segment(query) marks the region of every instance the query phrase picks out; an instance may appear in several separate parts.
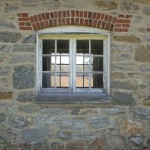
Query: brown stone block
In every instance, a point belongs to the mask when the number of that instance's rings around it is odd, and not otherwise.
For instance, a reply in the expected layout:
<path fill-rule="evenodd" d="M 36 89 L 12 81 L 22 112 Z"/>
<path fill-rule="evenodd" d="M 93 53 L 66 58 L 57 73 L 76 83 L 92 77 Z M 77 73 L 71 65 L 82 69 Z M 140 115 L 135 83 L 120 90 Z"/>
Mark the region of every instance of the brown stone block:
<path fill-rule="evenodd" d="M 149 62 L 150 64 L 150 45 L 149 45 L 145 47 L 143 46 L 141 46 L 136 49 L 135 58 L 136 61 L 145 62 Z"/>
<path fill-rule="evenodd" d="M 76 141 L 72 141 L 74 142 L 69 142 L 66 146 L 66 150 L 84 150 L 84 142 Z"/>
<path fill-rule="evenodd" d="M 134 0 L 132 1 L 144 4 L 150 4 L 150 0 Z"/>
<path fill-rule="evenodd" d="M 0 99 L 11 99 L 13 94 L 14 93 L 8 92 L 0 92 Z"/>
<path fill-rule="evenodd" d="M 119 36 L 121 35 L 116 35 L 113 37 L 115 41 L 123 42 L 136 43 L 140 43 L 141 41 L 139 38 L 133 35 Z"/>

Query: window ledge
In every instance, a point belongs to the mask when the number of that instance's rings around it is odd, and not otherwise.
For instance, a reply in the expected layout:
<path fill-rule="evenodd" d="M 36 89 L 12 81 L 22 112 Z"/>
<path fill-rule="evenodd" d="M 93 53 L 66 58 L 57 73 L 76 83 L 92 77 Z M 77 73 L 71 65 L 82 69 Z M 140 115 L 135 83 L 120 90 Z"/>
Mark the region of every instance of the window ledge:
<path fill-rule="evenodd" d="M 111 103 L 111 97 L 108 97 L 106 94 L 102 93 L 38 93 L 38 94 L 35 100 L 36 100 L 36 103 L 50 103 L 54 104 L 58 103 L 69 104 L 107 104 Z"/>

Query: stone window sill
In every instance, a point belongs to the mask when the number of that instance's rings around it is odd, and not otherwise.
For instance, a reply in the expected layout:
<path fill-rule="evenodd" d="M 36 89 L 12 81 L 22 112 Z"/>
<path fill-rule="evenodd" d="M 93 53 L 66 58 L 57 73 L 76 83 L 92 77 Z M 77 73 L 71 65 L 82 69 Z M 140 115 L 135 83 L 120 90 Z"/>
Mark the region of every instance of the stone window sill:
<path fill-rule="evenodd" d="M 111 103 L 111 97 L 108 97 L 106 94 L 102 93 L 38 93 L 38 94 L 35 100 L 37 104 L 38 103 L 46 104 L 45 103 L 55 104 L 59 103 L 58 104 L 62 103 L 60 104 L 107 104 Z"/>

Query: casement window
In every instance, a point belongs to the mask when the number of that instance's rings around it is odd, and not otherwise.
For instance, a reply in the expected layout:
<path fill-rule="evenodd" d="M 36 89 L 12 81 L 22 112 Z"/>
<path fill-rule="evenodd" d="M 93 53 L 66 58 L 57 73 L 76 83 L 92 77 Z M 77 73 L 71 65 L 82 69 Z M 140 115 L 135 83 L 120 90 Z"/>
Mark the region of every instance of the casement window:
<path fill-rule="evenodd" d="M 73 32 L 58 32 L 57 34 L 53 33 L 41 33 L 36 36 L 38 41 L 37 46 L 37 88 L 38 92 L 45 93 L 77 93 L 81 92 L 86 93 L 84 92 L 93 93 L 105 93 L 109 95 L 109 64 L 110 60 L 109 55 L 109 39 L 108 34 L 92 33 L 85 32 L 80 33 L 80 32 L 76 33 L 72 31 Z"/>

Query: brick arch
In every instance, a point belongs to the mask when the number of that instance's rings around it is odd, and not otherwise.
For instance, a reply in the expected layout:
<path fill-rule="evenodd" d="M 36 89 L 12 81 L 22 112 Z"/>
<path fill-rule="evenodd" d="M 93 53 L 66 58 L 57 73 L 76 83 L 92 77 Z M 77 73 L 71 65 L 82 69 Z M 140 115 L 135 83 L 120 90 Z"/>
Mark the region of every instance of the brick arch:
<path fill-rule="evenodd" d="M 21 13 L 17 14 L 19 27 L 20 30 L 33 30 L 35 31 L 40 30 L 46 28 L 61 26 L 69 25 L 84 26 L 97 28 L 106 30 L 110 31 L 119 32 L 128 32 L 130 25 L 132 17 L 131 15 L 122 14 L 114 15 L 107 14 L 96 12 L 85 11 L 73 10 L 62 10 L 64 11 L 60 11 L 48 12 L 39 14 L 31 16 L 30 17 L 28 13 Z"/>

